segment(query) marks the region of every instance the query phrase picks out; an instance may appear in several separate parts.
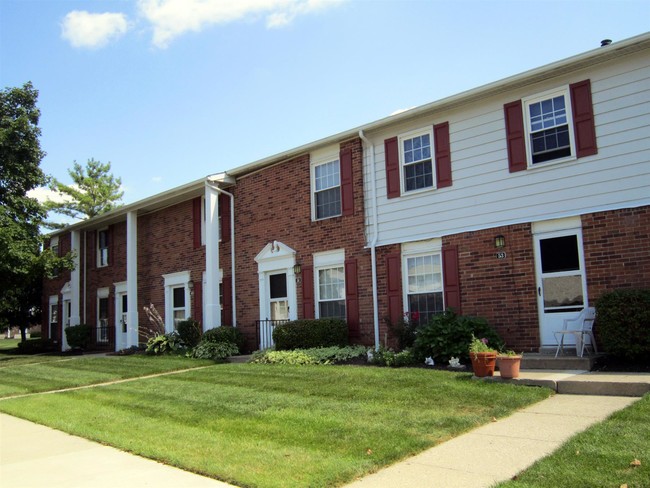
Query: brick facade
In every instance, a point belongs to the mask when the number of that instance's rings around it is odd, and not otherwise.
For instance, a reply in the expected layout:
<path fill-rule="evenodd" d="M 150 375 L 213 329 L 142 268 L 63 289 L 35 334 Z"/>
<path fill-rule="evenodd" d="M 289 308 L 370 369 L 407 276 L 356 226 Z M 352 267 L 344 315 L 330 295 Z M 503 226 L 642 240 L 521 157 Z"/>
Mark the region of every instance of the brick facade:
<path fill-rule="evenodd" d="M 310 158 L 307 153 L 238 179 L 236 186 L 230 189 L 235 196 L 235 236 L 237 267 L 237 324 L 247 337 L 249 346 L 253 348 L 256 335 L 255 321 L 260 319 L 258 267 L 255 258 L 269 242 L 278 241 L 296 250 L 296 260 L 303 268 L 313 266 L 313 254 L 318 252 L 345 249 L 345 259 L 356 259 L 359 290 L 360 337 L 355 340 L 368 345 L 374 343 L 370 252 L 365 247 L 362 158 L 362 148 L 360 139 L 353 139 L 340 144 L 340 150 L 351 149 L 354 186 L 354 211 L 352 215 L 313 221 L 311 215 Z M 229 247 L 220 251 L 224 273 L 229 274 Z M 302 286 L 297 284 L 298 317 L 302 318 Z"/>

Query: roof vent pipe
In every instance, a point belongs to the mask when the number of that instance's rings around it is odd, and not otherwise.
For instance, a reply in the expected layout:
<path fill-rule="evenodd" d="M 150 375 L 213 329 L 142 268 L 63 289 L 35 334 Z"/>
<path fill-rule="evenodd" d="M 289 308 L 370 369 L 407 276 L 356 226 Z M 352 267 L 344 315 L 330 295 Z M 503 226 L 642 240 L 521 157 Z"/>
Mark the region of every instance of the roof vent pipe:
<path fill-rule="evenodd" d="M 607 46 L 611 44 L 612 42 L 612 40 L 610 39 L 605 39 L 601 41 L 601 47 Z"/>

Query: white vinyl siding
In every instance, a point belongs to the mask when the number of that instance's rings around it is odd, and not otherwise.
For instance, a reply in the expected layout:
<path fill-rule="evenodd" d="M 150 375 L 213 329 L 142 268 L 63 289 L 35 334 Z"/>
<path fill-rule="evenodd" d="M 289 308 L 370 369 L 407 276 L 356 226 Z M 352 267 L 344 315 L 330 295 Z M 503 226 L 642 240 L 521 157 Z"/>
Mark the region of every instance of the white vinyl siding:
<path fill-rule="evenodd" d="M 374 145 L 379 223 L 379 245 L 417 241 L 430 238 L 518 223 L 541 221 L 593 212 L 650 204 L 650 140 L 647 136 L 650 131 L 650 60 L 647 56 L 631 55 L 589 71 L 549 80 L 544 85 L 512 91 L 445 112 L 441 111 L 370 134 Z M 598 154 L 562 164 L 541 165 L 534 170 L 509 174 L 503 104 L 582 80 L 591 79 L 592 97 L 598 147 Z M 434 122 L 434 114 L 436 120 L 449 120 L 454 185 L 445 193 L 427 192 L 403 195 L 398 199 L 387 199 L 383 140 Z M 367 236 L 373 236 L 370 173 L 370 158 L 367 153 L 364 160 Z"/>

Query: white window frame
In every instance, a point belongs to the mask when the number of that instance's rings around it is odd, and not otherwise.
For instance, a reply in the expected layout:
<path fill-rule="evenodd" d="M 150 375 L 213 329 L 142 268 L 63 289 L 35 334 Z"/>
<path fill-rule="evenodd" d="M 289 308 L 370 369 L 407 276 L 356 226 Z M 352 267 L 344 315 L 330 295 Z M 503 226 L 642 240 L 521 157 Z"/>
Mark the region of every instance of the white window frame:
<path fill-rule="evenodd" d="M 49 245 L 49 247 L 53 254 L 57 256 L 59 255 L 59 236 L 55 236 L 51 238 Z"/>
<path fill-rule="evenodd" d="M 313 154 L 311 155 L 310 172 L 310 179 L 311 207 L 312 221 L 319 221 L 342 216 L 342 201 L 341 178 L 341 166 L 338 148 L 328 147 L 327 149 Z M 338 174 L 339 180 L 337 186 L 332 186 L 328 188 L 319 190 L 319 192 L 338 188 L 339 192 L 340 211 L 338 214 L 321 217 L 317 217 L 316 190 L 316 168 L 335 162 L 338 166 Z"/>
<path fill-rule="evenodd" d="M 179 272 L 163 275 L 164 283 L 165 309 L 165 332 L 168 333 L 175 331 L 174 311 L 185 309 L 184 319 L 191 317 L 191 293 L 189 284 L 190 282 L 190 271 Z M 184 307 L 176 309 L 173 306 L 173 290 L 177 288 L 184 288 Z"/>
<path fill-rule="evenodd" d="M 574 134 L 573 115 L 572 102 L 571 100 L 569 86 L 566 86 L 551 90 L 528 97 L 522 98 L 522 105 L 526 147 L 527 165 L 528 169 L 548 166 L 577 159 L 576 152 L 576 146 Z M 554 98 L 559 96 L 564 96 L 570 146 L 570 154 L 571 155 L 533 164 L 533 156 L 531 140 L 532 130 L 529 105 Z"/>
<path fill-rule="evenodd" d="M 404 315 L 408 316 L 411 312 L 409 308 L 409 296 L 412 294 L 422 294 L 420 293 L 409 293 L 409 277 L 408 260 L 414 258 L 430 256 L 438 256 L 440 265 L 440 285 L 439 289 L 433 289 L 423 293 L 441 293 L 443 302 L 443 310 L 445 309 L 444 296 L 444 282 L 442 252 L 442 244 L 440 239 L 434 239 L 430 241 L 402 244 L 402 281 L 403 299 Z"/>
<path fill-rule="evenodd" d="M 104 228 L 102 229 L 98 229 L 96 234 L 97 238 L 96 250 L 97 258 L 97 268 L 108 267 L 110 257 L 109 252 L 110 247 L 109 240 L 111 237 L 109 234 L 109 228 Z M 100 248 L 100 233 L 106 233 L 106 244 L 107 244 L 105 248 Z M 101 250 L 105 249 L 105 256 L 106 260 L 102 259 L 103 255 Z"/>
<path fill-rule="evenodd" d="M 409 195 L 434 190 L 437 188 L 437 179 L 435 163 L 435 154 L 433 128 L 432 127 L 418 129 L 401 134 L 398 137 L 399 153 L 400 175 L 401 195 Z M 429 134 L 430 146 L 430 160 L 432 175 L 432 185 L 421 188 L 410 190 L 406 190 L 406 177 L 405 172 L 407 166 L 422 163 L 425 159 L 418 160 L 417 162 L 405 163 L 405 152 L 404 145 L 405 141 L 418 137 Z"/>
<path fill-rule="evenodd" d="M 345 316 L 343 319 L 347 319 L 347 298 L 345 292 L 345 249 L 329 251 L 313 254 L 314 272 L 314 280 L 315 316 L 317 318 L 321 318 L 320 307 L 321 302 L 328 301 L 337 301 L 344 300 Z M 321 299 L 320 292 L 320 271 L 337 268 L 343 268 L 343 297 L 335 300 Z"/>
<path fill-rule="evenodd" d="M 57 333 L 58 335 L 58 328 L 60 317 L 58 306 L 59 304 L 59 299 L 58 295 L 49 296 L 48 305 L 48 330 L 49 338 L 52 339 L 52 324 L 56 323 Z M 52 319 L 53 312 L 53 308 L 56 315 L 56 320 L 54 323 Z"/>
<path fill-rule="evenodd" d="M 109 336 L 108 331 L 110 316 L 110 306 L 108 301 L 109 297 L 109 288 L 107 287 L 105 288 L 99 288 L 97 291 L 97 297 L 96 320 L 97 325 L 96 340 L 99 343 L 107 343 L 109 340 Z M 105 319 L 105 324 L 102 324 L 100 316 L 100 303 L 102 299 L 107 300 L 107 311 L 108 315 Z"/>

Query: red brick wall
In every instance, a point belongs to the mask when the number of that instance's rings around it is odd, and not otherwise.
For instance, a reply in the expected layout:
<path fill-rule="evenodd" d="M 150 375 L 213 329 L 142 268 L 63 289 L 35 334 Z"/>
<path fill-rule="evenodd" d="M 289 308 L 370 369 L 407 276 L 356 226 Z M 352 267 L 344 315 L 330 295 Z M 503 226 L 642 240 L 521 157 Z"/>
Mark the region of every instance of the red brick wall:
<path fill-rule="evenodd" d="M 258 269 L 254 258 L 269 242 L 275 240 L 285 244 L 297 252 L 296 261 L 304 267 L 313 265 L 313 253 L 345 248 L 345 260 L 356 258 L 358 267 L 361 343 L 374 344 L 370 252 L 364 248 L 364 225 L 362 151 L 361 140 L 355 139 L 341 144 L 341 149 L 350 148 L 353 152 L 354 215 L 315 221 L 311 221 L 310 160 L 308 153 L 239 179 L 231 190 L 235 195 L 235 215 L 237 267 L 237 314 L 238 326 L 247 335 L 249 347 L 255 348 L 255 321 L 260 319 Z M 302 317 L 302 285 L 297 284 L 298 317 Z M 230 250 L 224 248 L 221 253 L 224 273 L 228 273 L 226 252 Z"/>
<path fill-rule="evenodd" d="M 484 317 L 497 331 L 506 342 L 508 348 L 527 351 L 536 350 L 539 346 L 539 337 L 533 245 L 533 241 L 530 224 L 519 224 L 443 237 L 443 245 L 457 245 L 459 252 L 459 269 L 462 310 L 463 314 Z M 496 257 L 495 239 L 496 235 L 504 235 L 506 243 L 505 247 L 506 259 L 500 259 Z"/>
<path fill-rule="evenodd" d="M 60 292 L 66 282 L 70 280 L 70 270 L 62 270 L 58 276 L 50 280 L 46 279 L 43 282 L 42 313 L 42 330 L 43 338 L 51 338 L 49 335 L 49 297 L 55 295 L 59 297 L 58 306 L 59 327 L 58 340 L 61 336 L 62 324 L 62 302 Z M 59 256 L 63 256 L 71 251 L 71 235 L 68 233 L 59 236 Z M 49 247 L 49 240 L 44 246 Z"/>
<path fill-rule="evenodd" d="M 583 245 L 586 265 L 589 302 L 593 305 L 603 293 L 620 288 L 650 288 L 650 207 L 645 207 L 587 214 L 582 216 Z"/>

